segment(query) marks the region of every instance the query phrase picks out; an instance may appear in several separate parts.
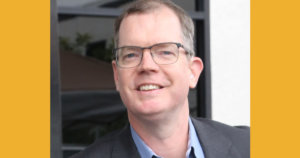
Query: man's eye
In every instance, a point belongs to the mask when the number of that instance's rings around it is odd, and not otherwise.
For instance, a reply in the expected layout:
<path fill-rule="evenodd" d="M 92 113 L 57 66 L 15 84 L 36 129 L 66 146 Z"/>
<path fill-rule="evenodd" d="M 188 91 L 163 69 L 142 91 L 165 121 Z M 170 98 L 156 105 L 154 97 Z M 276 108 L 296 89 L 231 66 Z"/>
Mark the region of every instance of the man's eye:
<path fill-rule="evenodd" d="M 125 60 L 134 59 L 139 57 L 138 53 L 127 53 L 123 55 L 123 60 Z"/>
<path fill-rule="evenodd" d="M 134 53 L 130 53 L 125 56 L 127 58 L 132 58 L 136 56 Z"/>
<path fill-rule="evenodd" d="M 170 55 L 172 53 L 168 51 L 163 51 L 163 55 Z"/>
<path fill-rule="evenodd" d="M 164 56 L 169 56 L 174 55 L 174 53 L 170 51 L 163 51 L 159 52 L 159 55 Z"/>

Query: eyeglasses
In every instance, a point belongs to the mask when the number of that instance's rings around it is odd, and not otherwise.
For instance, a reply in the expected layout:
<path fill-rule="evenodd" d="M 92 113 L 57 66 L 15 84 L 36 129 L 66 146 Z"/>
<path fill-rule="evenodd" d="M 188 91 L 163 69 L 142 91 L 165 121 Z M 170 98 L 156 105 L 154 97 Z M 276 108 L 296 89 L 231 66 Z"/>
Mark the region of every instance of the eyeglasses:
<path fill-rule="evenodd" d="M 179 49 L 181 46 L 184 50 L 184 46 L 182 44 L 173 42 L 167 42 L 163 43 L 159 43 L 148 47 L 128 46 L 121 47 L 114 49 L 115 57 L 116 62 L 119 67 L 124 68 L 130 68 L 138 66 L 141 63 L 143 56 L 144 49 L 150 49 L 150 51 L 153 61 L 157 64 L 162 65 L 166 65 L 175 63 L 178 59 L 179 53 Z M 186 50 L 185 53 L 189 54 Z"/>

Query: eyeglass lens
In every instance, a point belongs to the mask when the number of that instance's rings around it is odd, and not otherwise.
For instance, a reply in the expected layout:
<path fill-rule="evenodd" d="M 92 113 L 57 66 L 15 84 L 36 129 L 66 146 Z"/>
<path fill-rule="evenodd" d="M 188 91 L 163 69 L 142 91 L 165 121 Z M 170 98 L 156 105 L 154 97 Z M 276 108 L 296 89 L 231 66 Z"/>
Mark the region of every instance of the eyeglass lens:
<path fill-rule="evenodd" d="M 160 43 L 162 44 L 157 44 L 150 47 L 145 48 L 132 46 L 128 46 L 122 47 L 116 50 L 117 60 L 117 64 L 122 67 L 134 67 L 140 64 L 141 61 L 143 56 L 143 50 L 146 49 L 150 49 L 151 55 L 155 63 L 160 64 L 171 64 L 177 61 L 178 55 L 178 46 L 174 43 Z"/>

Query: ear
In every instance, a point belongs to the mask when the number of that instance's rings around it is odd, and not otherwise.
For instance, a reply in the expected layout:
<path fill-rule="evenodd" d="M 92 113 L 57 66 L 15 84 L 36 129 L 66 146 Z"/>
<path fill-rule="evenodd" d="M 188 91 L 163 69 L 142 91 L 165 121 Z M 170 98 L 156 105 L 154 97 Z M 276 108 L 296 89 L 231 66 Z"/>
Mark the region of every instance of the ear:
<path fill-rule="evenodd" d="M 190 78 L 190 83 L 189 87 L 191 88 L 195 88 L 197 84 L 198 80 L 203 69 L 203 64 L 202 60 L 198 57 L 193 57 L 190 62 L 190 71 L 191 69 L 190 73 L 191 71 Z"/>
<path fill-rule="evenodd" d="M 118 79 L 118 75 L 116 62 L 114 59 L 112 62 L 113 72 L 114 78 L 116 89 L 118 92 L 119 90 L 119 85 L 118 82 L 119 84 Z"/>

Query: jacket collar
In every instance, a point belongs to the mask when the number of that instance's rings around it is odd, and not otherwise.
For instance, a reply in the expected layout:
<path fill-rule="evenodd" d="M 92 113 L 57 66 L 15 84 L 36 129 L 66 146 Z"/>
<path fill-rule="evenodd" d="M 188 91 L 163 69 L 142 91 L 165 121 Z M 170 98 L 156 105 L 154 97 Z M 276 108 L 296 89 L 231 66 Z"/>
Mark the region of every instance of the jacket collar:
<path fill-rule="evenodd" d="M 233 146 L 231 140 L 230 140 L 222 133 L 211 125 L 198 120 L 192 117 L 191 118 L 193 123 L 203 150 L 204 152 L 205 158 L 226 158 L 237 157 L 239 154 L 235 148 Z"/>
<path fill-rule="evenodd" d="M 206 158 L 230 158 L 234 157 L 236 158 L 240 158 L 239 154 L 235 147 L 233 146 L 231 141 L 222 133 L 211 125 L 203 122 L 199 120 L 192 117 L 191 118 L 192 122 L 195 128 L 197 135 L 202 147 L 205 157 Z M 128 124 L 121 132 L 116 142 L 114 143 L 112 151 L 112 158 L 140 158 L 140 156 L 135 145 L 132 137 L 130 131 L 130 127 Z"/>
<path fill-rule="evenodd" d="M 120 133 L 117 139 L 115 140 L 118 140 L 114 143 L 112 151 L 112 158 L 121 158 L 119 157 L 126 158 L 140 158 L 140 156 L 135 145 L 133 141 L 133 139 L 130 132 L 130 127 L 128 124 Z"/>

